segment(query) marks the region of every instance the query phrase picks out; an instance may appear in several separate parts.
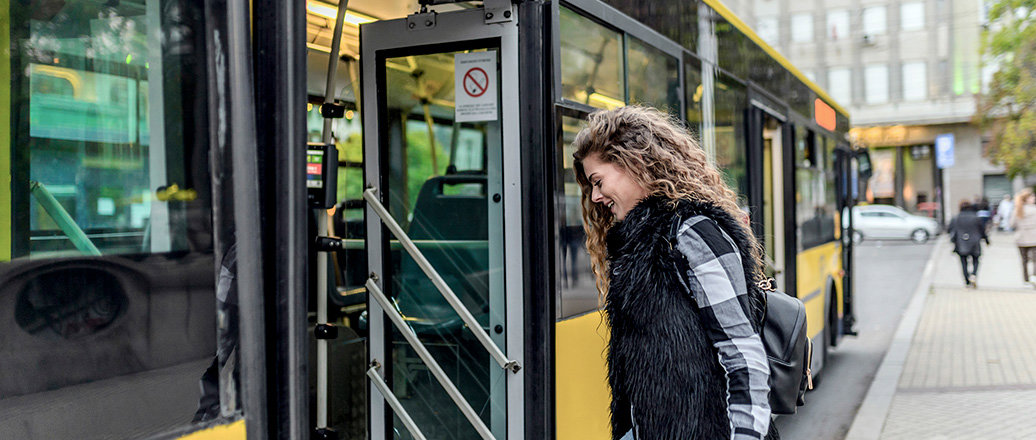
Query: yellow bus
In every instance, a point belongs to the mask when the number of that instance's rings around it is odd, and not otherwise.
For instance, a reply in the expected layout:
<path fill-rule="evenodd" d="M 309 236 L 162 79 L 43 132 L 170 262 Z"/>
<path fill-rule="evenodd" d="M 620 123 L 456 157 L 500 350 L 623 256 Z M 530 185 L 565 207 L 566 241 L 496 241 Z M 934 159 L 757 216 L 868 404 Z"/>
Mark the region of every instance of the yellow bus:
<path fill-rule="evenodd" d="M 685 122 L 736 189 L 781 290 L 804 300 L 810 333 L 823 353 L 853 331 L 851 219 L 842 214 L 853 206 L 869 166 L 865 154 L 848 147 L 848 113 L 716 0 L 689 2 L 614 0 L 356 1 L 19 1 L 0 1 L 0 62 L 0 311 L 0 439 L 98 438 L 609 439 L 604 353 L 607 337 L 585 248 L 569 144 L 590 111 L 641 103 L 666 110 Z M 822 371 L 825 356 L 816 356 L 814 371 Z"/>

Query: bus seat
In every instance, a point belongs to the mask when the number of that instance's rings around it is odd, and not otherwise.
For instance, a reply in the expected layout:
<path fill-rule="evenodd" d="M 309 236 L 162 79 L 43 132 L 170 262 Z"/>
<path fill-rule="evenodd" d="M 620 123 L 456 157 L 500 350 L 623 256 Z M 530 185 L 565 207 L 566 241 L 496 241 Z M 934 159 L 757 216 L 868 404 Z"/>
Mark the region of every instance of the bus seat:
<path fill-rule="evenodd" d="M 434 240 L 487 240 L 488 236 L 486 185 L 487 181 L 485 174 L 456 174 L 432 177 L 422 185 L 415 204 L 413 220 L 408 233 L 413 240 L 427 239 Z M 463 193 L 447 194 L 447 188 L 463 191 Z"/>
<path fill-rule="evenodd" d="M 432 177 L 424 183 L 416 200 L 413 217 L 408 234 L 438 273 L 457 295 L 468 310 L 487 326 L 488 298 L 488 216 L 487 179 L 485 175 L 466 173 Z M 441 294 L 409 255 L 402 255 L 400 264 L 401 274 L 398 278 L 399 306 L 404 315 L 411 319 L 410 323 L 418 333 L 444 334 L 459 331 L 463 324 Z"/>

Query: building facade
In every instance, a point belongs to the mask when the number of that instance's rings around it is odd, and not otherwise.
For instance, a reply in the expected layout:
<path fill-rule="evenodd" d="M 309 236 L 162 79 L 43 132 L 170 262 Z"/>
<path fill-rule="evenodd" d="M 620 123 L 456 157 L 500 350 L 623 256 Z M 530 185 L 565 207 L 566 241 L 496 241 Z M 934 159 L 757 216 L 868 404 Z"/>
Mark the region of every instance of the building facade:
<path fill-rule="evenodd" d="M 981 0 L 815 0 L 801 3 L 788 0 L 741 0 L 729 2 L 732 9 L 758 31 L 759 35 L 786 56 L 851 112 L 854 141 L 870 149 L 875 171 L 867 193 L 869 202 L 893 204 L 911 211 L 946 219 L 955 213 L 960 202 L 984 197 L 994 202 L 1022 187 L 1022 181 L 1009 182 L 1002 168 L 989 163 L 982 154 L 985 137 L 981 129 L 972 123 L 983 82 L 980 48 L 986 8 Z M 936 164 L 936 136 L 952 134 L 953 164 L 941 170 Z"/>

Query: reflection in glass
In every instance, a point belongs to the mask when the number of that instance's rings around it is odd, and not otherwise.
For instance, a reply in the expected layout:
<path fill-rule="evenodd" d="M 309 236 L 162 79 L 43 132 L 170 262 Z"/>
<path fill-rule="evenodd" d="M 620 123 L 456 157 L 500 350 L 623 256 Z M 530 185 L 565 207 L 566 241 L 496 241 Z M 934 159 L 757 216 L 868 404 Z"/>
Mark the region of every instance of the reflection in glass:
<path fill-rule="evenodd" d="M 502 204 L 492 196 L 502 193 L 502 138 L 500 121 L 454 123 L 454 56 L 456 52 L 385 59 L 386 107 L 382 109 L 387 134 L 382 137 L 389 183 L 390 211 L 435 269 L 496 342 L 505 351 L 502 225 Z M 505 372 L 498 367 L 412 258 L 402 250 L 396 239 L 388 240 L 391 265 L 385 284 L 409 324 L 465 397 L 499 439 L 506 430 Z M 394 329 L 391 334 L 391 381 L 395 394 L 429 438 L 474 439 L 479 437 L 400 333 Z M 400 420 L 394 419 L 400 438 L 409 438 Z"/>
<path fill-rule="evenodd" d="M 629 35 L 627 57 L 629 85 L 629 103 L 645 104 L 672 113 L 678 113 L 680 109 L 679 98 L 679 68 L 677 60 L 658 49 L 650 46 Z"/>
<path fill-rule="evenodd" d="M 562 79 L 562 98 L 600 108 L 614 108 L 624 106 L 626 98 L 623 65 L 623 52 L 622 35 L 599 24 L 561 5 L 560 10 L 560 56 Z"/>
<path fill-rule="evenodd" d="M 213 191 L 224 194 L 227 188 L 210 181 L 210 162 L 225 159 L 209 152 L 209 99 L 205 29 L 212 28 L 198 2 L 178 2 L 176 15 L 155 0 L 132 2 L 85 0 L 61 2 L 11 2 L 0 11 L 0 22 L 11 52 L 0 56 L 11 67 L 0 92 L 13 111 L 0 128 L 0 155 L 11 159 L 0 173 L 10 184 L 0 186 L 0 311 L 0 375 L 0 438 L 35 439 L 74 438 L 140 438 L 187 427 L 194 420 L 234 416 L 239 410 L 236 381 L 236 299 L 231 246 L 214 246 L 216 234 L 226 243 L 234 230 L 213 225 Z M 221 262 L 232 276 L 219 279 Z"/>
<path fill-rule="evenodd" d="M 795 134 L 796 168 L 795 174 L 796 184 L 796 222 L 799 228 L 798 241 L 799 250 L 803 250 L 834 240 L 835 230 L 836 200 L 833 163 L 828 156 L 832 151 L 824 146 L 824 138 L 802 127 L 796 127 Z"/>
<path fill-rule="evenodd" d="M 604 0 L 605 2 L 670 39 L 693 51 L 697 51 L 698 27 L 698 2 L 689 2 L 666 0 Z"/>
<path fill-rule="evenodd" d="M 687 104 L 686 115 L 687 127 L 699 140 L 702 127 L 702 100 L 704 91 L 702 82 L 701 67 L 701 62 L 688 56 L 684 62 L 685 81 L 684 90 L 686 95 L 685 100 Z"/>
<path fill-rule="evenodd" d="M 557 319 L 562 319 L 597 309 L 598 299 L 594 275 L 591 268 L 590 258 L 585 245 L 586 236 L 583 226 L 581 202 L 581 189 L 576 181 L 573 154 L 576 149 L 571 145 L 576 135 L 586 124 L 585 119 L 566 116 L 562 117 L 562 138 L 559 143 L 557 162 L 559 166 L 555 193 L 557 222 L 559 230 L 559 261 L 561 280 L 560 284 L 561 294 L 558 306 Z"/>
<path fill-rule="evenodd" d="M 754 67 L 753 62 L 759 61 L 753 58 L 749 50 L 756 45 L 733 24 L 716 11 L 709 7 L 710 20 L 714 21 L 714 26 L 717 42 L 717 51 L 718 66 L 738 78 L 749 78 L 751 72 Z"/>
<path fill-rule="evenodd" d="M 723 173 L 727 184 L 739 194 L 742 207 L 746 206 L 747 201 L 744 197 L 748 194 L 747 177 L 745 125 L 745 113 L 748 104 L 746 91 L 743 86 L 731 80 L 718 77 L 715 84 L 715 118 L 716 162 L 717 166 Z"/>

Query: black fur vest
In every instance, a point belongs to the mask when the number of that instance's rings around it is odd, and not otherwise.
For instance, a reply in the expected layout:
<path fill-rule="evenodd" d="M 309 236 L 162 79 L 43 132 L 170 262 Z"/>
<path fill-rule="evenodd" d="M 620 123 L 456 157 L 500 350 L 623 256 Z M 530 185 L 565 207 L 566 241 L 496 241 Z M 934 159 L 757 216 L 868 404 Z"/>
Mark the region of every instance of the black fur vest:
<path fill-rule="evenodd" d="M 695 215 L 704 215 L 714 220 L 738 245 L 747 273 L 752 273 L 747 237 L 731 216 L 714 204 L 699 201 L 679 200 L 674 209 L 665 198 L 648 197 L 633 208 L 622 222 L 616 223 L 607 234 L 610 281 L 605 308 L 611 328 L 611 336 L 607 355 L 609 383 L 612 391 L 611 417 L 613 438 L 618 439 L 636 424 L 637 438 L 643 440 L 696 439 L 728 439 L 731 432 L 726 406 L 726 379 L 717 354 L 703 328 L 696 305 L 684 289 L 676 268 L 686 264 L 684 257 L 676 247 L 673 224 Z M 755 313 L 761 317 L 761 292 L 748 280 Z"/>

